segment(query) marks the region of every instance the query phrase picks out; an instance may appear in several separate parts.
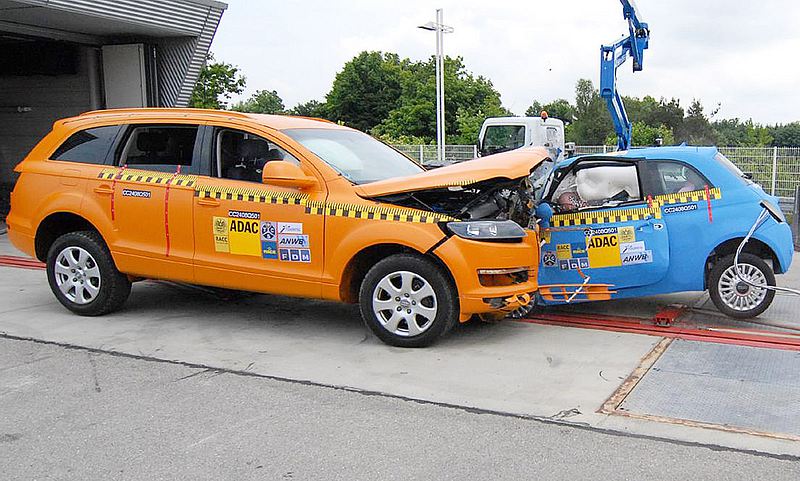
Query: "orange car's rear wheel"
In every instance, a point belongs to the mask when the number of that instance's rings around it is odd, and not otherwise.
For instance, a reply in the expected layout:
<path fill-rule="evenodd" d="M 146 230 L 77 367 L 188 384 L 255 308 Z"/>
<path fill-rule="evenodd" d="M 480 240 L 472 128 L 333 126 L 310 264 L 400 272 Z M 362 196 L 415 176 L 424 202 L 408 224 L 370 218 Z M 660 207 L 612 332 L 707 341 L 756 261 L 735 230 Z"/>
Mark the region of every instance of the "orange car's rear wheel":
<path fill-rule="evenodd" d="M 388 344 L 400 347 L 421 347 L 429 345 L 455 325 L 459 311 L 456 290 L 449 278 L 440 267 L 422 256 L 411 254 L 398 254 L 385 258 L 377 263 L 369 270 L 362 283 L 360 291 L 360 306 L 363 319 L 377 337 Z"/>
<path fill-rule="evenodd" d="M 118 271 L 107 247 L 98 233 L 89 231 L 64 234 L 59 237 L 49 249 L 46 268 L 50 287 L 59 302 L 70 310 L 81 315 L 94 316 L 105 314 L 120 308 L 130 294 L 131 284 L 128 277 Z"/>

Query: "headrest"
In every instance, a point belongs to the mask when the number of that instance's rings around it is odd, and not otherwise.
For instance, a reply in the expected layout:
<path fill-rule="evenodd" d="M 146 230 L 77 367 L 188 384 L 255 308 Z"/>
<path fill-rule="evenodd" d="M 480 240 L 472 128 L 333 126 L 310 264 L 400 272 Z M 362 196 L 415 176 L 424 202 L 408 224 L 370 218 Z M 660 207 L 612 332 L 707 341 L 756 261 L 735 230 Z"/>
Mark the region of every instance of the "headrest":
<path fill-rule="evenodd" d="M 158 152 L 165 151 L 167 146 L 167 137 L 166 133 L 157 131 L 151 132 L 143 131 L 138 133 L 136 143 L 138 150 L 142 152 Z"/>
<path fill-rule="evenodd" d="M 269 150 L 266 156 L 266 160 L 269 161 L 279 160 L 283 160 L 284 156 L 284 155 L 279 148 L 274 148 Z"/>
<path fill-rule="evenodd" d="M 257 159 L 266 157 L 269 150 L 267 142 L 259 139 L 245 139 L 240 141 L 239 146 L 239 156 L 248 159 Z"/>

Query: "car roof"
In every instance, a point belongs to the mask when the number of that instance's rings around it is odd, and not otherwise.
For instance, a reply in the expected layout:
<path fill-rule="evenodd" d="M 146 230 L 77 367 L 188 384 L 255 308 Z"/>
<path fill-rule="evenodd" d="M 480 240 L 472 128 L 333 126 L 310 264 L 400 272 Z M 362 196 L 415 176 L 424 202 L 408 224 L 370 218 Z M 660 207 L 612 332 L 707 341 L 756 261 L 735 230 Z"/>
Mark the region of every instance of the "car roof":
<path fill-rule="evenodd" d="M 350 129 L 326 120 L 307 117 L 248 113 L 222 110 L 183 108 L 127 108 L 125 109 L 111 109 L 90 111 L 68 119 L 63 119 L 63 123 L 82 122 L 96 119 L 120 121 L 142 118 L 155 119 L 167 121 L 174 119 L 195 119 L 199 121 L 208 120 L 249 120 L 271 129 L 280 130 L 303 128 L 328 129 Z"/>
<path fill-rule="evenodd" d="M 678 146 L 632 148 L 628 150 L 615 152 L 580 155 L 567 159 L 563 164 L 569 164 L 579 159 L 604 158 L 616 157 L 645 159 L 650 160 L 661 160 L 668 159 L 688 161 L 710 159 L 714 157 L 718 152 L 717 147 L 679 145 Z"/>

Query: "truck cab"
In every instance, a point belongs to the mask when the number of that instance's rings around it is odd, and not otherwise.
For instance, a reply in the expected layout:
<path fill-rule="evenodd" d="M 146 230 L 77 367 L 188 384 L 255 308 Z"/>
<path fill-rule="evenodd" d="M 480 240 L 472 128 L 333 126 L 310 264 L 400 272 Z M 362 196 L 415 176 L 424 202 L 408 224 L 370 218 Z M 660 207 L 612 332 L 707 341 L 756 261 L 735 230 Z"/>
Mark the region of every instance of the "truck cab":
<path fill-rule="evenodd" d="M 542 112 L 541 117 L 499 117 L 487 118 L 482 125 L 479 135 L 479 155 L 484 156 L 530 146 L 540 146 L 546 148 L 555 162 L 562 160 L 565 154 L 564 123 L 560 119 L 549 118 L 546 112 Z"/>

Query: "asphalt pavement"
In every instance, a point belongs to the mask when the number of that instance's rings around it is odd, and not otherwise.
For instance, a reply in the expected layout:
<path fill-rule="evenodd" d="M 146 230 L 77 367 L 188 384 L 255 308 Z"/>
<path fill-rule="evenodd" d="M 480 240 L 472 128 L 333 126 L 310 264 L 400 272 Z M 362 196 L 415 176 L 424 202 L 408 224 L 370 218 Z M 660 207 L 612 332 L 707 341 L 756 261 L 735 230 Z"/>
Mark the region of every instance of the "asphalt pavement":
<path fill-rule="evenodd" d="M 687 479 L 742 480 L 749 479 L 796 480 L 800 466 L 792 456 L 772 456 L 598 431 L 511 416 L 492 414 L 379 395 L 270 379 L 250 373 L 223 372 L 167 362 L 18 340 L 0 339 L 0 471 L 4 480 L 57 479 L 70 480 L 337 479 L 483 479 L 618 480 Z"/>

